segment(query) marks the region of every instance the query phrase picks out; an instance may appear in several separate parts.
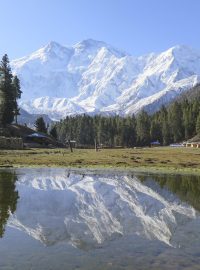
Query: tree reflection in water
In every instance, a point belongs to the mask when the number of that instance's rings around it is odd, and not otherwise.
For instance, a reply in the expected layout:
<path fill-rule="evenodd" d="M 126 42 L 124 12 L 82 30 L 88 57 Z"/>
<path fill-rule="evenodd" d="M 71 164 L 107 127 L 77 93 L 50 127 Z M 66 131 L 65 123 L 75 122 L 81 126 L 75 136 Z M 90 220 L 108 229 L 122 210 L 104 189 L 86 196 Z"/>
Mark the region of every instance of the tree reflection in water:
<path fill-rule="evenodd" d="M 6 224 L 10 215 L 10 213 L 14 213 L 16 210 L 18 197 L 19 199 L 18 191 L 16 191 L 16 185 L 17 177 L 15 173 L 14 172 L 4 171 L 0 171 L 0 238 L 2 238 L 4 234 Z"/>
<path fill-rule="evenodd" d="M 185 202 L 189 204 L 194 207 L 197 211 L 200 211 L 200 177 L 195 175 L 177 175 L 168 174 L 164 175 L 159 175 L 147 176 L 141 175 L 138 177 L 142 182 L 144 181 L 145 182 L 149 180 L 153 180 L 158 183 L 161 188 L 166 188 L 171 192 L 177 195 L 181 201 Z"/>

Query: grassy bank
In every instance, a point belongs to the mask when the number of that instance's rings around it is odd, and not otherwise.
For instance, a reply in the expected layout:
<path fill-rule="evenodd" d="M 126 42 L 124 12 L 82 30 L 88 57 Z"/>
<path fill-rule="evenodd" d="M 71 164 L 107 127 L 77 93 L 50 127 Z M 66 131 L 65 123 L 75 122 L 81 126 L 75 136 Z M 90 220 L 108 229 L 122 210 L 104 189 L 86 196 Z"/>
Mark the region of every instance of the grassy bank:
<path fill-rule="evenodd" d="M 129 169 L 147 171 L 180 172 L 200 174 L 200 149 L 186 148 L 179 148 L 161 147 L 157 148 L 127 149 L 103 149 L 96 153 L 93 149 L 75 149 L 72 154 L 68 149 L 41 149 L 19 150 L 1 150 L 0 155 L 0 167 L 6 167 L 10 166 L 15 167 L 82 167 L 97 168 L 108 168 Z"/>

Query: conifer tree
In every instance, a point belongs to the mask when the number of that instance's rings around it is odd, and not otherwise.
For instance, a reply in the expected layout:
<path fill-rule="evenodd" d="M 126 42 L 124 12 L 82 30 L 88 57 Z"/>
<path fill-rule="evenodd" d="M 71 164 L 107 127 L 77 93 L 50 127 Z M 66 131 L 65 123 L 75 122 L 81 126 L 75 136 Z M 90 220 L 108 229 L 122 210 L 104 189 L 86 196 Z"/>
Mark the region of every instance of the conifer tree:
<path fill-rule="evenodd" d="M 183 122 L 182 113 L 182 109 L 180 104 L 176 101 L 177 102 L 174 102 L 170 108 L 169 113 L 169 121 L 172 134 L 174 143 L 175 142 L 178 142 L 182 140 L 184 136 Z"/>
<path fill-rule="evenodd" d="M 139 115 L 138 114 L 136 127 L 137 131 L 137 136 L 138 144 L 142 146 L 151 144 L 150 143 L 150 119 L 148 114 L 144 111 L 142 111 Z"/>
<path fill-rule="evenodd" d="M 199 114 L 197 118 L 196 125 L 196 131 L 199 136 L 200 136 L 200 111 Z"/>
<path fill-rule="evenodd" d="M 162 125 L 162 137 L 163 145 L 169 145 L 171 141 L 170 127 L 169 126 L 167 119 L 164 119 Z"/>
<path fill-rule="evenodd" d="M 157 120 L 156 122 L 156 119 L 152 119 L 151 122 L 150 130 L 151 140 L 153 141 L 157 141 L 162 142 L 162 136 L 161 131 L 160 124 Z"/>
<path fill-rule="evenodd" d="M 13 123 L 12 122 L 14 118 L 15 98 L 13 88 L 12 80 L 13 76 L 11 72 L 11 69 L 9 64 L 9 60 L 7 54 L 5 54 L 2 59 L 0 66 L 1 79 L 0 83 L 1 101 L 1 106 L 0 110 L 1 118 L 2 125 L 4 126 L 7 124 Z"/>
<path fill-rule="evenodd" d="M 20 115 L 20 111 L 19 113 L 20 110 L 17 103 L 17 100 L 21 98 L 21 96 L 22 92 L 20 88 L 20 82 L 17 76 L 14 76 L 13 80 L 12 84 L 13 83 L 14 99 L 14 112 L 15 122 L 17 125 L 17 116 Z"/>
<path fill-rule="evenodd" d="M 2 88 L 2 80 L 4 79 L 3 74 L 0 69 L 0 127 L 1 129 L 4 125 L 4 120 L 3 122 L 4 118 L 5 104 L 5 94 Z"/>
<path fill-rule="evenodd" d="M 50 133 L 49 131 L 50 135 L 56 139 L 57 139 L 58 136 L 56 126 L 53 126 L 50 131 Z"/>
<path fill-rule="evenodd" d="M 40 117 L 36 120 L 35 125 L 36 131 L 39 132 L 47 133 L 47 128 L 45 123 L 43 117 Z"/>
<path fill-rule="evenodd" d="M 193 120 L 193 115 L 191 107 L 188 101 L 185 101 L 182 105 L 183 117 L 184 133 L 184 135 L 185 139 L 189 139 L 190 138 L 194 135 L 195 127 L 195 122 Z"/>

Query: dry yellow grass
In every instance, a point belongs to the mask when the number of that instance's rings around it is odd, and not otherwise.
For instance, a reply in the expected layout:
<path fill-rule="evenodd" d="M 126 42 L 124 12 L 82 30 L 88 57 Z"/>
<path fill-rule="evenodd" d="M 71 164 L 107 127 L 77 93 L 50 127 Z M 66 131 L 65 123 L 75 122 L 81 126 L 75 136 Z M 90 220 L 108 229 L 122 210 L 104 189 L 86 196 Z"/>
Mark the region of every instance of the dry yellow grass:
<path fill-rule="evenodd" d="M 200 149 L 186 148 L 157 147 L 159 148 L 124 149 L 103 149 L 96 153 L 93 149 L 74 149 L 73 154 L 67 149 L 41 149 L 19 150 L 0 150 L 0 166 L 27 167 L 71 167 L 114 168 L 131 169 L 154 170 L 158 170 L 199 173 L 200 175 Z"/>

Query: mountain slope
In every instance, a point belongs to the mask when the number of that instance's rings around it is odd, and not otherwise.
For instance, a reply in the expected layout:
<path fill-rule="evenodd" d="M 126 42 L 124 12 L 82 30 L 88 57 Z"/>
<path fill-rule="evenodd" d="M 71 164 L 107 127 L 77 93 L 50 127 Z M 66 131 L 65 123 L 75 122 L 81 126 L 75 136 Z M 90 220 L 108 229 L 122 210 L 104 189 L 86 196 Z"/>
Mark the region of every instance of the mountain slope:
<path fill-rule="evenodd" d="M 198 99 L 196 100 L 200 99 L 200 84 L 198 84 L 192 88 L 187 90 L 184 92 L 179 96 L 178 96 L 176 100 L 178 101 L 182 101 L 186 99 L 190 101 L 195 100 L 193 99 Z"/>
<path fill-rule="evenodd" d="M 151 54 L 140 57 L 134 57 L 126 53 L 122 52 L 103 42 L 91 40 L 85 40 L 71 47 L 64 47 L 55 42 L 52 42 L 30 55 L 11 62 L 13 71 L 20 77 L 23 93 L 21 107 L 31 113 L 37 113 L 48 114 L 51 118 L 56 119 L 62 118 L 66 116 L 81 113 L 90 113 L 119 114 L 123 115 L 135 113 L 144 108 L 150 111 L 156 111 L 161 105 L 169 102 L 181 93 L 197 84 L 200 80 L 200 53 L 185 46 L 177 46 L 159 54 Z"/>
<path fill-rule="evenodd" d="M 20 109 L 20 115 L 18 117 L 18 123 L 20 123 L 22 125 L 26 124 L 29 127 L 34 127 L 36 121 L 39 117 L 43 117 L 44 120 L 46 124 L 51 124 L 52 122 L 52 121 L 47 115 L 43 114 L 31 114 L 26 111 L 22 109 Z"/>

